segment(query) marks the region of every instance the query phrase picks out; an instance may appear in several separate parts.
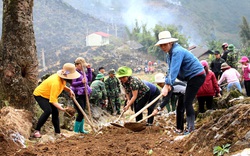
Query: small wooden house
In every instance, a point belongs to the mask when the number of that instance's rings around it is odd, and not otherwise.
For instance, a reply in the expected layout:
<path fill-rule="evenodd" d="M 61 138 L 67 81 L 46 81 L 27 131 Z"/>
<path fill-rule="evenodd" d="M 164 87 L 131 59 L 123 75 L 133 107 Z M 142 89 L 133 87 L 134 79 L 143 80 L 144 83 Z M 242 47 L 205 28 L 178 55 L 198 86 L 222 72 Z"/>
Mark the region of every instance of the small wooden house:
<path fill-rule="evenodd" d="M 91 34 L 87 36 L 86 37 L 86 46 L 101 46 L 109 44 L 109 37 L 112 35 L 102 32 L 96 32 Z"/>
<path fill-rule="evenodd" d="M 210 50 L 208 50 L 208 49 L 201 46 L 192 46 L 188 48 L 190 52 L 194 54 L 199 60 L 206 59 L 209 57 L 209 54 L 213 54 L 214 53 Z"/>

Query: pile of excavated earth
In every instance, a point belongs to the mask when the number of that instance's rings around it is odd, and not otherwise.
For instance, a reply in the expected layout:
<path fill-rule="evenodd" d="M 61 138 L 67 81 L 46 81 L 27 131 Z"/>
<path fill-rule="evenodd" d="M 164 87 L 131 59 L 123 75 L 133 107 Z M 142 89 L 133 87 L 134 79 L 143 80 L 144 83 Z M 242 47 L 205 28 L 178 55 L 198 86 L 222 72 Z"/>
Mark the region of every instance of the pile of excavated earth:
<path fill-rule="evenodd" d="M 5 107 L 0 110 L 0 155 L 35 156 L 64 155 L 83 155 L 104 156 L 108 155 L 121 156 L 125 155 L 138 156 L 144 155 L 165 156 L 201 156 L 209 156 L 213 155 L 213 148 L 217 146 L 222 146 L 230 143 L 229 154 L 239 156 L 249 153 L 250 141 L 250 104 L 248 104 L 250 98 L 242 97 L 233 97 L 230 95 L 225 95 L 225 98 L 217 100 L 217 105 L 218 109 L 204 112 L 206 113 L 198 114 L 196 118 L 196 130 L 189 135 L 175 134 L 174 129 L 176 122 L 176 115 L 173 111 L 169 113 L 165 110 L 155 117 L 154 126 L 145 126 L 137 132 L 123 126 L 134 113 L 130 110 L 124 113 L 117 122 L 119 115 L 113 116 L 98 107 L 94 107 L 92 111 L 94 128 L 87 123 L 85 125 L 85 129 L 89 130 L 89 134 L 77 134 L 72 131 L 74 119 L 61 112 L 60 117 L 63 136 L 55 136 L 53 132 L 54 131 L 50 118 L 43 127 L 42 132 L 42 138 L 36 139 L 31 137 L 35 121 L 32 113 L 25 110 L 18 110 L 11 107 Z M 109 124 L 111 123 L 119 123 L 120 127 Z M 226 108 L 219 108 L 223 106 L 229 106 Z M 146 117 L 146 111 L 143 116 Z"/>

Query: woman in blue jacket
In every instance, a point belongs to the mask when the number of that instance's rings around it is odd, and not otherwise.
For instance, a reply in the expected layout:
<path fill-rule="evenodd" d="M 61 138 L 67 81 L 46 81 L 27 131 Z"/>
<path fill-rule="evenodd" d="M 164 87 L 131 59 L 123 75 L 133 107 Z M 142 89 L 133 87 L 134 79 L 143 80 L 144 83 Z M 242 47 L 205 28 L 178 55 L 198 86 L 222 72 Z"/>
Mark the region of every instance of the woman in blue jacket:
<path fill-rule="evenodd" d="M 167 96 L 168 92 L 171 90 L 176 78 L 177 78 L 183 81 L 187 81 L 187 85 L 184 100 L 184 106 L 186 110 L 187 120 L 187 133 L 188 133 L 192 132 L 195 128 L 194 124 L 195 118 L 195 114 L 192 103 L 200 87 L 203 83 L 205 79 L 205 74 L 204 69 L 200 62 L 199 61 L 192 53 L 185 49 L 177 43 L 175 42 L 179 40 L 175 38 L 172 38 L 170 32 L 168 31 L 164 31 L 159 33 L 158 38 L 159 36 L 159 40 L 155 45 L 155 46 L 159 46 L 167 55 L 167 63 L 169 67 L 166 78 L 165 79 L 165 84 L 162 90 L 162 92 L 163 96 Z M 155 114 L 163 108 L 164 106 L 160 105 L 153 113 Z"/>

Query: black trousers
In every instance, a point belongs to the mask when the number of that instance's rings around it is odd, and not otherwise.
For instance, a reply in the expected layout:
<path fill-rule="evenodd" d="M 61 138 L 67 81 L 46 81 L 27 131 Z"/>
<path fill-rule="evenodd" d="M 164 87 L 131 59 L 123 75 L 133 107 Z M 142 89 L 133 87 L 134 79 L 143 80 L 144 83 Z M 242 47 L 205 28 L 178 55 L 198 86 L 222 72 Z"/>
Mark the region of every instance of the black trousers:
<path fill-rule="evenodd" d="M 157 88 L 154 94 L 152 95 L 150 95 L 148 102 L 149 103 L 155 99 L 155 98 L 159 96 L 161 92 L 159 92 L 161 91 Z M 148 115 L 152 114 L 153 111 L 156 105 L 159 100 L 158 100 L 146 110 L 148 110 Z M 147 122 L 147 123 L 152 124 L 153 124 L 154 116 L 153 116 L 149 118 Z"/>
<path fill-rule="evenodd" d="M 177 94 L 174 93 L 173 95 L 176 95 L 178 98 L 178 100 L 176 112 L 176 125 L 177 129 L 182 130 L 183 132 L 184 128 L 184 114 L 185 110 L 184 103 L 184 94 L 179 93 Z"/>
<path fill-rule="evenodd" d="M 76 95 L 76 99 L 79 104 L 83 110 L 85 110 L 86 104 L 86 95 L 85 94 L 83 95 Z M 81 122 L 84 117 L 82 113 L 75 103 L 74 101 L 73 101 L 75 108 L 76 109 L 78 114 L 77 113 L 76 121 Z"/>
<path fill-rule="evenodd" d="M 134 103 L 134 109 L 135 113 L 141 110 L 147 103 L 150 96 L 150 91 L 146 92 L 146 93 L 139 101 L 135 102 Z M 136 121 L 140 121 L 143 117 L 143 114 L 142 113 L 140 114 L 136 117 Z"/>
<path fill-rule="evenodd" d="M 205 108 L 204 107 L 206 103 L 206 108 L 208 109 L 212 109 L 213 107 L 213 96 L 199 96 L 201 97 L 197 97 L 198 102 L 199 106 L 199 111 L 200 113 L 204 113 L 205 112 Z"/>
<path fill-rule="evenodd" d="M 195 114 L 194 109 L 192 103 L 193 105 L 193 100 L 194 100 L 197 93 L 200 87 L 201 87 L 205 80 L 205 75 L 199 75 L 194 77 L 189 80 L 188 80 L 186 89 L 184 99 L 184 105 L 186 109 L 186 115 L 189 116 L 194 116 Z"/>
<path fill-rule="evenodd" d="M 221 77 L 221 73 L 219 72 L 215 72 L 217 73 L 214 73 L 217 80 L 219 80 L 219 77 Z"/>
<path fill-rule="evenodd" d="M 248 81 L 244 81 L 244 84 L 247 96 L 250 96 L 250 80 Z"/>
<path fill-rule="evenodd" d="M 36 130 L 40 131 L 42 126 L 44 125 L 48 118 L 49 118 L 50 114 L 52 114 L 52 123 L 54 127 L 55 133 L 60 133 L 59 117 L 59 113 L 57 108 L 51 103 L 50 104 L 49 99 L 44 98 L 40 96 L 34 96 L 39 105 L 43 111 L 43 113 L 40 117 L 38 121 L 37 125 L 35 129 Z"/>
<path fill-rule="evenodd" d="M 205 74 L 201 74 L 203 75 L 199 75 L 192 78 L 187 81 L 187 85 L 184 98 L 184 106 L 186 110 L 187 122 L 188 130 L 191 131 L 195 129 L 194 120 L 195 122 L 195 112 L 193 106 L 193 101 L 200 87 L 204 83 L 205 79 Z"/>

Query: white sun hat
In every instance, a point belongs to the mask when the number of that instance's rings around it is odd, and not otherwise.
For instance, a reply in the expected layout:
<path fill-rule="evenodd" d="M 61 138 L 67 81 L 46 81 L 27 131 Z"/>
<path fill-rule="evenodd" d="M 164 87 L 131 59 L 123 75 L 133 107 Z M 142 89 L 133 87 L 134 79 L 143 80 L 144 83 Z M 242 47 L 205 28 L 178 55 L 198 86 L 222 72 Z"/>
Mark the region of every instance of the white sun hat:
<path fill-rule="evenodd" d="M 155 81 L 153 82 L 158 83 L 165 83 L 165 75 L 162 73 L 157 73 L 155 76 Z"/>
<path fill-rule="evenodd" d="M 171 37 L 171 33 L 168 31 L 163 31 L 159 33 L 158 37 L 159 41 L 155 44 L 155 46 L 159 46 L 159 45 L 168 43 L 173 42 L 175 42 L 179 40 L 177 38 L 173 38 Z"/>

